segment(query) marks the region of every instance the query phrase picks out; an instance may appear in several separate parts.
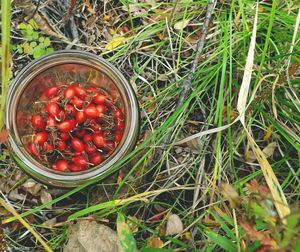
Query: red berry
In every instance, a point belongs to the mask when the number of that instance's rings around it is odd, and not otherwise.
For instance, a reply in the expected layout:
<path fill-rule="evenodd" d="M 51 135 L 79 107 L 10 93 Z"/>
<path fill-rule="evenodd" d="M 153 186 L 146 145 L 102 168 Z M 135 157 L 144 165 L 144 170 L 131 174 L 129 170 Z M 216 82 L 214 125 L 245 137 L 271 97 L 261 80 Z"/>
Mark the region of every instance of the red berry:
<path fill-rule="evenodd" d="M 65 89 L 64 94 L 64 96 L 65 98 L 70 100 L 71 99 L 75 96 L 75 90 L 73 86 L 69 86 Z"/>
<path fill-rule="evenodd" d="M 86 143 L 92 141 L 92 134 L 85 134 L 83 138 L 83 141 Z"/>
<path fill-rule="evenodd" d="M 88 105 L 85 109 L 84 107 L 84 111 L 83 111 L 86 116 L 90 118 L 97 118 L 99 116 L 99 112 L 97 110 L 96 106 L 92 104 Z"/>
<path fill-rule="evenodd" d="M 105 139 L 103 134 L 99 132 L 98 133 L 94 133 L 92 136 L 93 143 L 98 147 L 104 147 L 105 145 Z"/>
<path fill-rule="evenodd" d="M 116 131 L 115 134 L 115 142 L 118 143 L 122 140 L 122 132 L 118 131 Z"/>
<path fill-rule="evenodd" d="M 63 140 L 58 140 L 56 144 L 57 144 L 58 149 L 61 151 L 63 151 L 67 149 L 67 145 L 65 141 Z"/>
<path fill-rule="evenodd" d="M 124 127 L 124 121 L 122 120 L 117 120 L 116 126 L 116 130 L 122 130 Z"/>
<path fill-rule="evenodd" d="M 44 92 L 44 95 L 49 98 L 54 96 L 57 95 L 57 94 L 59 90 L 60 89 L 56 86 L 50 86 L 52 87 L 48 87 Z"/>
<path fill-rule="evenodd" d="M 47 152 L 53 152 L 55 148 L 54 147 L 51 143 L 45 142 L 43 146 L 43 150 Z"/>
<path fill-rule="evenodd" d="M 47 137 L 48 137 L 46 132 L 38 132 L 34 137 L 34 143 L 42 144 L 47 141 Z"/>
<path fill-rule="evenodd" d="M 63 121 L 62 123 L 60 123 L 58 127 L 61 132 L 69 133 L 70 132 L 74 129 L 75 125 L 72 120 L 67 120 Z"/>
<path fill-rule="evenodd" d="M 99 116 L 101 116 L 105 113 L 106 109 L 107 108 L 103 105 L 97 105 L 96 108 L 99 114 Z"/>
<path fill-rule="evenodd" d="M 82 111 L 77 111 L 76 115 L 76 119 L 77 123 L 82 123 L 86 121 L 86 116 L 84 112 Z"/>
<path fill-rule="evenodd" d="M 50 115 L 54 116 L 54 117 L 59 115 L 60 111 L 60 110 L 59 106 L 55 103 L 53 102 L 51 102 L 47 105 L 46 110 Z"/>
<path fill-rule="evenodd" d="M 39 130 L 44 130 L 45 128 L 45 122 L 41 115 L 36 114 L 32 116 L 32 118 L 31 123 L 32 121 L 32 126 L 33 126 Z"/>
<path fill-rule="evenodd" d="M 87 143 L 85 143 L 84 148 L 85 148 L 85 152 L 88 154 L 95 153 L 97 150 L 97 148 L 93 143 L 89 142 Z"/>
<path fill-rule="evenodd" d="M 115 108 L 114 113 L 114 119 L 119 120 L 121 120 L 123 116 L 123 114 L 121 110 L 117 108 Z"/>
<path fill-rule="evenodd" d="M 85 89 L 83 87 L 79 86 L 74 86 L 75 93 L 77 97 L 79 97 L 83 99 L 86 97 L 87 93 Z"/>
<path fill-rule="evenodd" d="M 68 115 L 74 117 L 75 116 L 77 111 L 76 110 L 74 106 L 70 104 L 67 104 L 65 107 L 65 111 L 67 114 Z"/>
<path fill-rule="evenodd" d="M 87 160 L 84 156 L 80 155 L 78 156 L 76 156 L 72 158 L 72 163 L 73 161 L 74 165 L 78 166 L 83 169 L 86 169 L 88 165 L 88 161 Z"/>
<path fill-rule="evenodd" d="M 89 158 L 90 163 L 94 164 L 92 165 L 97 165 L 101 163 L 102 163 L 103 159 L 100 153 L 94 153 L 90 155 Z"/>
<path fill-rule="evenodd" d="M 74 105 L 75 107 L 80 109 L 81 108 L 82 108 L 84 104 L 84 100 L 78 98 L 74 98 L 70 100 L 70 103 Z"/>
<path fill-rule="evenodd" d="M 38 156 L 39 154 L 39 152 L 35 143 L 33 142 L 29 144 L 28 143 L 27 150 L 28 152 L 33 155 Z"/>
<path fill-rule="evenodd" d="M 64 172 L 65 171 L 67 171 L 69 167 L 68 162 L 65 160 L 60 160 L 56 162 L 52 165 L 52 167 L 53 169 Z"/>
<path fill-rule="evenodd" d="M 77 130 L 75 133 L 76 136 L 80 138 L 84 137 L 85 133 L 86 135 L 86 130 L 84 129 L 80 129 L 82 130 Z"/>
<path fill-rule="evenodd" d="M 93 100 L 96 104 L 103 105 L 105 104 L 106 100 L 106 96 L 100 93 L 98 93 L 93 99 Z"/>
<path fill-rule="evenodd" d="M 69 165 L 69 169 L 74 172 L 77 172 L 82 171 L 86 168 L 83 168 L 79 166 L 72 163 L 72 164 Z"/>
<path fill-rule="evenodd" d="M 56 96 L 52 98 L 51 97 L 50 102 L 52 102 L 56 103 L 60 101 L 62 99 L 58 96 Z"/>
<path fill-rule="evenodd" d="M 71 145 L 74 150 L 78 152 L 83 152 L 85 148 L 85 147 L 82 141 L 77 138 L 73 138 L 71 141 Z"/>
<path fill-rule="evenodd" d="M 48 127 L 53 127 L 57 125 L 57 123 L 55 117 L 51 115 L 50 114 L 47 118 L 47 124 L 46 122 L 47 126 Z"/>

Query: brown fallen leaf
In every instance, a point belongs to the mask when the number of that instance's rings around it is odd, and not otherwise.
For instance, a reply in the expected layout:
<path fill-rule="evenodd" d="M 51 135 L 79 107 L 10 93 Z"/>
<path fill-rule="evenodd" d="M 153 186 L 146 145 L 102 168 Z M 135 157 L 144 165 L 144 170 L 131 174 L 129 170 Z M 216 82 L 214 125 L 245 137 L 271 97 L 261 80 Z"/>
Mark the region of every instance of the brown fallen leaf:
<path fill-rule="evenodd" d="M 158 248 L 162 247 L 164 243 L 163 242 L 159 237 L 153 237 L 149 239 L 148 242 L 149 246 L 153 248 Z"/>
<path fill-rule="evenodd" d="M 247 234 L 252 241 L 261 241 L 259 242 L 263 245 L 271 246 L 273 250 L 274 249 L 278 249 L 279 247 L 276 241 L 270 237 L 270 236 L 267 232 L 263 231 L 258 231 L 255 226 L 254 226 L 247 222 L 241 222 L 240 224 Z"/>
<path fill-rule="evenodd" d="M 223 183 L 221 186 L 221 192 L 224 196 L 226 198 L 229 200 L 231 206 L 234 207 L 239 205 L 240 203 L 240 199 L 239 195 L 233 186 L 227 183 Z"/>
<path fill-rule="evenodd" d="M 176 30 L 180 30 L 186 28 L 190 21 L 189 19 L 184 19 L 180 21 L 178 21 L 178 22 L 174 24 L 174 29 Z"/>
<path fill-rule="evenodd" d="M 166 231 L 166 236 L 171 235 L 176 235 L 182 232 L 183 230 L 183 224 L 179 216 L 175 214 L 171 214 L 168 218 L 167 222 Z"/>
<path fill-rule="evenodd" d="M 52 201 L 52 198 L 51 194 L 44 190 L 42 190 L 41 193 L 41 201 L 44 205 L 45 204 L 49 202 Z M 52 209 L 52 205 L 51 205 L 46 208 Z"/>
<path fill-rule="evenodd" d="M 0 144 L 8 144 L 8 132 L 6 128 L 2 128 L 0 132 Z"/>

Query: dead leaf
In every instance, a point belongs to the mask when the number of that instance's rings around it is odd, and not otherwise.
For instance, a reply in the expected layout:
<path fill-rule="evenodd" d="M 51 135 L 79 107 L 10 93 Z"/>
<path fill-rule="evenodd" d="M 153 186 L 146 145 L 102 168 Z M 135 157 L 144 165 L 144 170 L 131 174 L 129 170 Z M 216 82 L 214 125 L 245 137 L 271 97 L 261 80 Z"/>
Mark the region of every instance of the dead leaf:
<path fill-rule="evenodd" d="M 23 201 L 25 199 L 25 195 L 19 193 L 18 190 L 19 189 L 15 189 L 9 192 L 11 193 L 8 194 L 8 198 L 13 201 L 17 201 L 18 200 Z"/>
<path fill-rule="evenodd" d="M 221 188 L 221 192 L 224 196 L 226 198 L 229 200 L 231 206 L 234 207 L 239 205 L 240 203 L 240 199 L 239 195 L 233 186 L 227 183 L 222 183 Z"/>
<path fill-rule="evenodd" d="M 183 29 L 189 24 L 190 20 L 188 19 L 184 19 L 174 24 L 174 28 L 175 30 L 179 30 Z"/>
<path fill-rule="evenodd" d="M 36 196 L 39 192 L 41 189 L 41 184 L 40 184 L 36 182 L 32 179 L 28 179 L 22 186 L 25 191 L 28 192 L 34 196 Z"/>
<path fill-rule="evenodd" d="M 243 157 L 245 161 L 251 163 L 255 161 L 256 160 L 256 156 L 252 150 L 248 150 L 248 152 L 247 150 Z"/>
<path fill-rule="evenodd" d="M 57 218 L 55 217 L 53 218 L 52 218 L 42 223 L 43 226 L 50 228 L 54 226 L 57 222 Z"/>
<path fill-rule="evenodd" d="M 149 246 L 153 248 L 158 248 L 162 247 L 164 243 L 163 242 L 159 237 L 153 237 L 149 239 L 148 242 Z"/>
<path fill-rule="evenodd" d="M 265 155 L 266 159 L 267 158 L 271 157 L 274 153 L 275 150 L 277 146 L 277 143 L 276 142 L 272 142 L 269 144 L 262 150 Z"/>
<path fill-rule="evenodd" d="M 105 50 L 113 50 L 123 43 L 123 42 L 125 39 L 125 37 L 124 36 L 120 36 L 120 37 L 116 35 L 114 35 L 109 43 L 105 46 Z"/>
<path fill-rule="evenodd" d="M 2 128 L 0 131 L 0 144 L 2 143 L 4 144 L 8 144 L 8 132 L 6 128 Z"/>
<path fill-rule="evenodd" d="M 168 218 L 166 230 L 166 236 L 171 235 L 176 235 L 182 232 L 183 230 L 183 224 L 179 216 L 175 214 L 171 214 Z"/>
<path fill-rule="evenodd" d="M 270 237 L 270 236 L 267 232 L 263 231 L 258 231 L 254 225 L 253 227 L 250 223 L 244 222 L 243 222 L 239 224 L 241 225 L 241 226 L 245 231 L 249 237 L 252 241 L 260 241 L 262 245 L 267 245 L 272 246 L 272 249 L 278 249 L 279 247 L 276 241 Z"/>
<path fill-rule="evenodd" d="M 50 193 L 49 193 L 44 190 L 42 190 L 41 193 L 41 200 L 42 204 L 45 204 L 51 201 L 52 201 L 52 197 Z M 52 209 L 52 205 L 51 205 L 46 208 Z"/>

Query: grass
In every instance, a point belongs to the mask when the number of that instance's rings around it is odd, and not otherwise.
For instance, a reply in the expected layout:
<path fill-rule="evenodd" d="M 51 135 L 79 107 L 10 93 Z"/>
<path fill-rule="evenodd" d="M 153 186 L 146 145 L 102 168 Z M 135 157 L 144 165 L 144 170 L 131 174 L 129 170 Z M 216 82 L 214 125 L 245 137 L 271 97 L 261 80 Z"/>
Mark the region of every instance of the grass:
<path fill-rule="evenodd" d="M 90 44 L 85 44 L 85 35 L 81 36 L 78 46 L 85 50 L 99 54 L 120 68 L 135 89 L 140 103 L 142 118 L 140 141 L 136 149 L 113 167 L 111 171 L 101 177 L 102 181 L 94 181 L 58 195 L 53 195 L 53 201 L 43 205 L 28 199 L 9 201 L 23 218 L 34 214 L 35 222 L 31 225 L 48 240 L 48 245 L 54 250 L 61 248 L 67 238 L 67 226 L 70 220 L 89 216 L 97 220 L 108 219 L 111 227 L 115 229 L 117 213 L 123 213 L 129 226 L 137 226 L 134 236 L 138 249 L 146 248 L 154 237 L 160 237 L 163 242 L 162 248 L 174 251 L 196 250 L 211 251 L 251 251 L 266 244 L 256 235 L 254 228 L 266 237 L 265 230 L 275 233 L 267 224 L 275 225 L 283 238 L 275 241 L 277 245 L 289 252 L 293 248 L 283 245 L 291 224 L 284 225 L 275 213 L 271 195 L 262 195 L 258 192 L 248 195 L 255 186 L 249 187 L 249 183 L 255 179 L 261 187 L 266 183 L 257 160 L 250 161 L 246 158 L 252 150 L 242 125 L 236 123 L 224 130 L 201 136 L 179 146 L 177 142 L 200 132 L 232 123 L 237 116 L 237 102 L 251 37 L 255 12 L 255 2 L 244 0 L 220 3 L 216 5 L 204 51 L 191 84 L 191 91 L 182 106 L 175 110 L 182 83 L 188 74 L 195 55 L 195 42 L 199 37 L 204 19 L 207 2 L 202 0 L 165 3 L 155 3 L 150 13 L 148 3 L 110 2 L 106 6 L 106 14 L 111 16 L 124 14 L 120 23 L 115 26 L 98 20 L 96 25 L 113 29 L 118 33 L 117 28 L 127 24 L 131 31 L 125 35 L 125 42 L 112 51 L 104 51 L 106 38 L 100 37 Z M 258 20 L 253 73 L 251 79 L 250 94 L 262 78 L 271 74 L 262 84 L 245 114 L 246 124 L 258 146 L 263 150 L 270 142 L 276 142 L 277 147 L 268 159 L 294 214 L 300 210 L 293 206 L 299 204 L 299 131 L 300 127 L 299 108 L 299 69 L 291 75 L 286 75 L 299 61 L 299 35 L 295 33 L 299 4 L 287 1 L 273 1 L 272 4 L 259 4 Z M 7 227 L 5 235 L 8 245 L 18 251 L 33 250 L 40 248 L 23 229 L 13 231 L 11 226 L 17 219 L 5 214 L 1 225 Z M 184 231 L 180 234 L 168 237 L 164 233 L 168 217 L 172 213 L 176 213 L 183 221 Z M 17 171 L 7 156 L 1 163 L 1 181 L 14 179 L 13 174 Z M 230 183 L 237 191 L 242 203 L 238 205 L 230 204 L 234 195 L 222 195 L 221 183 Z M 50 228 L 40 227 L 44 221 L 57 215 L 54 210 L 63 210 L 58 216 L 65 224 Z M 191 20 L 188 27 L 180 30 L 174 30 L 174 24 L 186 18 Z M 268 202 L 267 213 L 275 219 L 269 220 L 258 210 Z M 149 220 L 162 211 L 167 211 L 155 223 Z M 89 12 L 77 7 L 76 12 L 80 15 L 92 16 Z M 23 62 L 19 60 L 29 55 L 13 56 L 15 63 Z M 64 46 L 62 42 L 53 42 L 53 47 L 58 49 Z M 164 151 L 156 160 L 152 159 L 160 148 Z M 102 185 L 106 187 L 109 197 L 103 197 Z M 104 6 L 98 4 L 96 10 L 102 15 Z M 121 169 L 119 181 L 112 175 Z M 96 30 L 85 29 L 85 33 L 89 36 Z M 127 13 L 133 7 L 139 13 Z M 14 37 L 18 37 L 17 31 L 13 28 Z M 107 182 L 107 178 L 112 176 L 113 182 Z M 21 23 L 16 15 L 11 18 Z M 169 144 L 163 145 L 167 136 Z M 9 193 L 1 189 L 7 198 Z M 52 204 L 53 210 L 45 209 Z M 28 197 L 38 198 L 27 193 Z M 256 205 L 249 202 L 250 197 Z M 133 222 L 131 216 L 138 218 Z M 265 138 L 269 129 L 270 136 Z M 23 233 L 25 238 L 18 239 Z M 18 43 L 16 38 L 11 43 Z M 252 222 L 253 215 L 257 221 Z M 289 240 L 292 245 L 295 240 Z M 252 229 L 246 227 L 248 223 Z"/>

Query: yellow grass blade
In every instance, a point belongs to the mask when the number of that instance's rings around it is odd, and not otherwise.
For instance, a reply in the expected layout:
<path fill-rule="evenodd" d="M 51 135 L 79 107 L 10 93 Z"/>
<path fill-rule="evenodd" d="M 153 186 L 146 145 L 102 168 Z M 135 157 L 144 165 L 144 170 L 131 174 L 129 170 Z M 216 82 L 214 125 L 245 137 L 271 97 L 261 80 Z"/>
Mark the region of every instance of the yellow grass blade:
<path fill-rule="evenodd" d="M 274 173 L 272 168 L 264 154 L 260 149 L 250 134 L 246 127 L 245 122 L 245 116 L 246 115 L 242 114 L 245 110 L 250 87 L 253 65 L 255 49 L 256 33 L 257 28 L 258 10 L 258 4 L 256 7 L 256 11 L 251 40 L 248 52 L 245 68 L 243 79 L 240 91 L 237 105 L 237 109 L 241 115 L 240 120 L 246 132 L 248 140 L 259 163 L 268 186 L 271 192 L 274 202 L 277 211 L 280 217 L 283 218 L 288 215 L 290 211 L 287 201 L 280 185 L 275 174 Z"/>
<path fill-rule="evenodd" d="M 8 205 L 4 200 L 0 198 L 0 203 L 5 209 L 16 217 L 27 230 L 31 232 L 34 237 L 41 243 L 45 250 L 49 252 L 53 252 L 53 251 L 42 238 L 23 218 Z"/>

